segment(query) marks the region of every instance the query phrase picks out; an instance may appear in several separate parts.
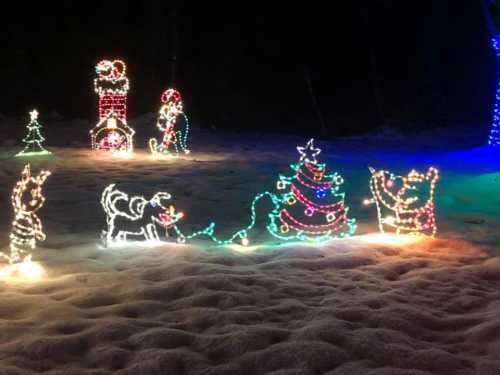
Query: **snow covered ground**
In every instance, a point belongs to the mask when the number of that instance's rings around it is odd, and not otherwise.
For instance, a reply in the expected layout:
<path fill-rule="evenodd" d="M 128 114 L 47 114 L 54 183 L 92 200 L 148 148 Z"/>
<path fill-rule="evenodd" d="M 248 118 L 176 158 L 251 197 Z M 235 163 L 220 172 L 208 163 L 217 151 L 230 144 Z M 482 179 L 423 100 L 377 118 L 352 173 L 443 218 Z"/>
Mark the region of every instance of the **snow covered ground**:
<path fill-rule="evenodd" d="M 416 134 L 414 139 L 395 133 L 316 143 L 323 151 L 319 159 L 345 177 L 346 202 L 351 208 L 350 215 L 358 219 L 357 237 L 316 246 L 304 244 L 280 244 L 265 232 L 266 204 L 258 205 L 259 228 L 250 235 L 250 246 L 217 247 L 202 238 L 185 245 L 173 243 L 157 247 L 132 246 L 104 250 L 98 238 L 106 220 L 99 202 L 103 188 L 115 182 L 121 189 L 149 196 L 160 190 L 172 193 L 175 206 L 187 214 L 181 225 L 185 233 L 203 228 L 215 220 L 219 237 L 231 234 L 248 223 L 250 201 L 256 193 L 274 188 L 278 173 L 289 173 L 288 165 L 299 158 L 295 146 L 308 140 L 302 137 L 192 131 L 191 155 L 160 161 L 151 160 L 145 149 L 147 134 L 136 142 L 140 148 L 130 160 L 97 155 L 88 150 L 88 124 L 82 121 L 59 122 L 56 139 L 54 127 L 47 126 L 47 146 L 56 156 L 30 159 L 34 170 L 46 167 L 53 171 L 45 186 L 46 203 L 40 212 L 48 238 L 33 254 L 47 274 L 31 282 L 18 277 L 0 279 L 0 375 L 41 373 L 53 375 L 254 374 L 292 375 L 305 374 L 351 375 L 500 374 L 500 150 L 471 149 L 467 135 L 452 133 Z M 437 190 L 438 239 L 401 242 L 378 237 L 375 209 L 361 204 L 369 194 L 367 165 L 406 173 L 412 168 L 440 167 L 442 174 Z M 10 194 L 22 168 L 23 160 L 11 157 L 18 149 L 11 136 L 0 150 L 0 242 L 5 250 L 11 222 Z M 136 121 L 136 130 L 155 129 L 147 116 Z M 6 130 L 14 121 L 3 119 L 0 130 Z"/>

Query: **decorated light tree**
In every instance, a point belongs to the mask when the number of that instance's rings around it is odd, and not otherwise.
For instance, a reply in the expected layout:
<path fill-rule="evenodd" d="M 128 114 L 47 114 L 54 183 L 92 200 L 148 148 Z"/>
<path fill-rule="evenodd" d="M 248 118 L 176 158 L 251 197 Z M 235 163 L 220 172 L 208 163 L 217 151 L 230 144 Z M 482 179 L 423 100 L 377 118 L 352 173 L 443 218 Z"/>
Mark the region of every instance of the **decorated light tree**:
<path fill-rule="evenodd" d="M 47 155 L 48 154 L 52 154 L 41 145 L 45 140 L 41 133 L 42 125 L 38 121 L 38 111 L 35 109 L 30 112 L 30 121 L 27 127 L 28 131 L 26 136 L 22 139 L 25 144 L 25 148 L 16 155 L 17 156 Z"/>
<path fill-rule="evenodd" d="M 162 94 L 161 99 L 162 105 L 159 111 L 159 115 L 156 126 L 162 133 L 162 139 L 159 143 L 156 138 L 151 138 L 149 144 L 152 154 L 157 157 L 164 155 L 171 155 L 173 149 L 176 155 L 182 152 L 187 154 L 191 151 L 187 147 L 187 140 L 189 132 L 189 122 L 187 117 L 183 110 L 183 105 L 180 93 L 174 89 L 168 89 Z"/>
<path fill-rule="evenodd" d="M 273 236 L 285 240 L 302 240 L 319 242 L 335 238 L 342 238 L 351 236 L 356 230 L 355 219 L 349 219 L 347 215 L 349 209 L 344 202 L 345 194 L 340 190 L 344 180 L 337 172 L 331 174 L 327 173 L 325 164 L 318 163 L 316 157 L 322 151 L 314 146 L 314 142 L 312 138 L 305 147 L 297 147 L 300 157 L 299 163 L 290 165 L 293 172 L 293 176 L 286 176 L 280 175 L 277 184 L 277 188 L 280 192 L 275 199 L 278 203 L 270 214 L 270 223 L 267 228 Z"/>
<path fill-rule="evenodd" d="M 256 195 L 251 204 L 250 222 L 247 226 L 237 231 L 227 239 L 221 240 L 215 234 L 215 223 L 213 222 L 203 229 L 185 236 L 178 227 L 174 228 L 178 235 L 188 240 L 198 236 L 207 236 L 221 246 L 238 242 L 245 246 L 250 245 L 249 233 L 257 224 L 256 206 L 262 199 L 269 198 L 274 207 L 268 215 L 269 219 L 267 229 L 270 234 L 282 240 L 290 240 L 314 242 L 322 242 L 333 239 L 347 238 L 353 235 L 356 229 L 356 221 L 347 217 L 348 210 L 344 202 L 345 194 L 340 191 L 343 179 L 338 173 L 326 174 L 326 165 L 317 162 L 316 156 L 322 151 L 314 147 L 314 142 L 312 138 L 305 147 L 296 147 L 301 156 L 299 162 L 290 166 L 294 172 L 292 176 L 284 176 L 280 175 L 277 184 L 278 194 L 267 191 L 262 192 Z"/>

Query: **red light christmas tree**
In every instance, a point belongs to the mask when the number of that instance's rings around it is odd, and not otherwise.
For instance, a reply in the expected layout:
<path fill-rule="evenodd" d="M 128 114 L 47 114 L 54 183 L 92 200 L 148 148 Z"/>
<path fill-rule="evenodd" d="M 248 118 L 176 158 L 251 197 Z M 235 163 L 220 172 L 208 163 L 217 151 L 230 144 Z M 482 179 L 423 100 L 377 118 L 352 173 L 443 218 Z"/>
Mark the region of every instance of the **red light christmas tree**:
<path fill-rule="evenodd" d="M 97 64 L 96 69 L 97 77 L 94 81 L 95 92 L 99 95 L 99 122 L 91 131 L 92 148 L 95 150 L 105 150 L 107 151 L 129 153 L 133 150 L 133 136 L 136 132 L 127 125 L 127 95 L 129 88 L 129 81 L 126 75 L 126 66 L 124 62 L 120 60 L 108 61 L 110 60 L 103 60 Z"/>

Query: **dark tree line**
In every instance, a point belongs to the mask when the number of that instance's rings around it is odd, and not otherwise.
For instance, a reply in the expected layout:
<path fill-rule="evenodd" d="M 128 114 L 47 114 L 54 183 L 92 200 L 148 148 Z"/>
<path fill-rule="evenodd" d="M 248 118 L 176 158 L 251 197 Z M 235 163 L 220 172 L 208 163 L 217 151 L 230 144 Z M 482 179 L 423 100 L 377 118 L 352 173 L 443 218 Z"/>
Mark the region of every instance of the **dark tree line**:
<path fill-rule="evenodd" d="M 97 0 L 85 2 L 35 3 L 27 8 L 21 4 L 2 13 L 0 36 L 5 56 L 0 76 L 6 95 L 0 106 L 0 114 L 21 115 L 35 105 L 45 112 L 56 111 L 66 117 L 94 118 L 97 99 L 92 91 L 93 67 L 100 58 L 122 57 L 128 64 L 131 83 L 130 108 L 131 115 L 157 111 L 162 90 L 172 84 L 182 91 L 190 116 L 202 126 L 235 129 L 271 129 L 276 131 L 311 132 L 333 136 L 364 132 L 388 124 L 408 128 L 415 126 L 450 126 L 459 122 L 488 122 L 491 76 L 494 70 L 485 24 L 478 6 L 469 1 L 437 1 L 407 2 L 383 0 L 338 3 L 334 12 L 328 7 L 314 6 L 260 7 L 256 4 L 222 6 L 213 4 L 202 6 L 193 2 L 128 1 L 119 3 Z"/>

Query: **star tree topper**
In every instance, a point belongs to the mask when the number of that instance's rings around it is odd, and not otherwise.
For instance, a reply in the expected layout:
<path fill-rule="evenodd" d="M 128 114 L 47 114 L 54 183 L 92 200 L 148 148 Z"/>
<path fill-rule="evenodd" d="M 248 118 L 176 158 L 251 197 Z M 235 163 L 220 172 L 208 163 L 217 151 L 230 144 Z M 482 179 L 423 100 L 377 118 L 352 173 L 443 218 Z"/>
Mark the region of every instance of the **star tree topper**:
<path fill-rule="evenodd" d="M 35 109 L 30 112 L 29 111 L 30 116 L 30 120 L 33 122 L 37 120 L 39 112 Z"/>
<path fill-rule="evenodd" d="M 315 164 L 317 164 L 316 156 L 321 152 L 321 149 L 317 148 L 314 147 L 314 140 L 312 137 L 307 143 L 305 147 L 297 146 L 297 149 L 301 156 L 300 157 L 300 162 L 304 161 L 308 163 Z"/>

